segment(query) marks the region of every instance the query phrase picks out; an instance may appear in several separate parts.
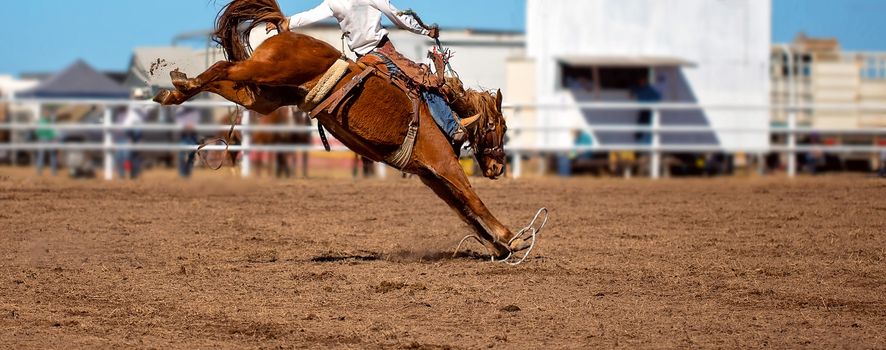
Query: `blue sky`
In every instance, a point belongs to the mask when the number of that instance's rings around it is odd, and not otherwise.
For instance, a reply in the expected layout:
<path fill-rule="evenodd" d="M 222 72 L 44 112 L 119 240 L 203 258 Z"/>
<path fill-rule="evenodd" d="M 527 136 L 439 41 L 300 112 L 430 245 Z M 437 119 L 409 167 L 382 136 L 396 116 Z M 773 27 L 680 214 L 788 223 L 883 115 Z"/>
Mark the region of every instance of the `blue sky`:
<path fill-rule="evenodd" d="M 167 45 L 177 33 L 210 28 L 219 7 L 227 0 L 156 0 L 146 1 L 124 0 L 15 0 L 0 3 L 0 42 L 5 47 L 0 53 L 0 74 L 17 74 L 22 72 L 53 71 L 63 68 L 78 58 L 83 58 L 100 69 L 122 70 L 127 66 L 132 47 Z M 841 40 L 844 48 L 852 50 L 875 50 L 886 51 L 886 0 L 773 0 L 774 7 L 773 40 L 777 42 L 790 41 L 800 30 L 815 36 L 835 36 Z M 430 22 L 435 21 L 444 26 L 522 30 L 525 26 L 525 0 L 393 0 L 398 7 L 414 9 Z M 289 14 L 308 8 L 319 0 L 280 0 L 281 6 Z"/>

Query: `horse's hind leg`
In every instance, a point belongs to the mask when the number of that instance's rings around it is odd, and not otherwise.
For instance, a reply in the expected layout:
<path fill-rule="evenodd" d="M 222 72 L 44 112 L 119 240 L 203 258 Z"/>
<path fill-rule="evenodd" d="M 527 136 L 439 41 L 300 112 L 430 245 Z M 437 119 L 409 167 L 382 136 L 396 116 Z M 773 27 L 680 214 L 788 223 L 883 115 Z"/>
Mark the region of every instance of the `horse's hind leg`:
<path fill-rule="evenodd" d="M 303 76 L 293 77 L 295 69 L 280 62 L 253 57 L 247 60 L 238 62 L 220 61 L 216 63 L 203 73 L 194 78 L 189 78 L 184 74 L 178 71 L 171 72 L 172 81 L 176 88 L 186 94 L 198 91 L 204 90 L 206 86 L 219 81 L 230 81 L 238 83 L 245 83 L 272 86 L 287 86 L 300 84 L 298 77 L 306 81 L 311 78 L 307 75 Z"/>
<path fill-rule="evenodd" d="M 230 81 L 217 81 L 206 86 L 201 90 L 189 94 L 185 94 L 178 90 L 163 90 L 155 96 L 154 101 L 164 105 L 177 105 L 185 102 L 200 92 L 207 92 L 216 94 L 230 101 L 262 114 L 270 114 L 281 106 L 281 101 L 276 100 L 273 95 L 264 95 L 254 94 L 246 88 L 239 86 L 235 83 Z"/>
<path fill-rule="evenodd" d="M 205 86 L 219 80 L 225 80 L 224 77 L 228 69 L 237 64 L 236 63 L 225 61 L 219 61 L 214 64 L 204 72 L 194 78 L 188 78 L 186 74 L 177 70 L 170 72 L 171 81 L 176 88 L 178 90 L 185 94 L 196 94 L 203 90 Z"/>
<path fill-rule="evenodd" d="M 189 100 L 194 95 L 187 95 L 177 90 L 161 90 L 152 100 L 164 106 L 174 105 L 178 105 L 183 103 Z"/>

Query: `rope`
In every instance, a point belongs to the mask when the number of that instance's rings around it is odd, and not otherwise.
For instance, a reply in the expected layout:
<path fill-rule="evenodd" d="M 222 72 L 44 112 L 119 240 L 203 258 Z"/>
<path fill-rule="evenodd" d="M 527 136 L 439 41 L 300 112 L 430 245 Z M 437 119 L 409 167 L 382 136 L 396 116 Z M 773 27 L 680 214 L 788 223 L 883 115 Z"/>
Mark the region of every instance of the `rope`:
<path fill-rule="evenodd" d="M 529 256 L 536 246 L 538 236 L 547 224 L 549 212 L 547 208 L 541 208 L 536 214 L 530 224 L 518 232 L 507 244 L 508 250 L 512 249 L 511 245 L 519 239 L 531 238 L 531 245 L 526 249 L 526 253 L 519 259 L 512 261 L 516 252 L 511 250 L 506 258 L 497 261 L 494 256 L 491 258 L 491 262 L 504 263 L 511 266 L 517 266 L 522 264 Z M 454 253 L 453 258 L 457 256 L 465 242 L 472 238 L 485 247 L 481 238 L 475 235 L 468 235 L 461 240 Z M 536 225 L 542 216 L 544 214 L 543 219 L 537 228 Z M 487 253 L 492 254 L 487 247 Z"/>
<path fill-rule="evenodd" d="M 339 59 L 324 74 L 316 85 L 308 93 L 303 104 L 304 105 L 299 108 L 304 111 L 310 111 L 324 100 L 347 72 L 349 66 L 349 62 Z"/>
<path fill-rule="evenodd" d="M 425 24 L 416 12 L 411 9 L 407 9 L 396 13 L 401 16 L 403 15 L 410 16 L 416 21 L 419 26 L 429 31 L 435 29 L 439 30 L 439 26 L 437 24 L 433 24 L 429 26 Z M 434 38 L 436 45 L 439 50 L 439 54 L 443 55 L 445 68 L 453 75 L 457 76 L 457 72 L 454 71 L 451 66 L 449 60 L 451 56 L 450 50 L 444 48 L 439 38 Z"/>

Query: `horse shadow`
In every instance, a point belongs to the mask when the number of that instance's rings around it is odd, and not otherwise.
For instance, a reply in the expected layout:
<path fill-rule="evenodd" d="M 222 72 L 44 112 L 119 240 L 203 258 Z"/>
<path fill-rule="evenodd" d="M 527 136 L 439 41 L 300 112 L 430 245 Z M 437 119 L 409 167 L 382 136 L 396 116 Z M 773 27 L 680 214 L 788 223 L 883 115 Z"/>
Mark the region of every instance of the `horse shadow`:
<path fill-rule="evenodd" d="M 421 251 L 401 250 L 396 252 L 386 253 L 363 252 L 339 254 L 333 253 L 319 255 L 308 260 L 313 263 L 350 263 L 373 262 L 381 261 L 384 262 L 407 263 L 413 262 L 424 263 L 431 263 L 449 261 L 461 261 L 465 260 L 476 261 L 486 261 L 490 258 L 486 255 L 468 250 L 460 252 L 454 254 L 450 251 Z"/>

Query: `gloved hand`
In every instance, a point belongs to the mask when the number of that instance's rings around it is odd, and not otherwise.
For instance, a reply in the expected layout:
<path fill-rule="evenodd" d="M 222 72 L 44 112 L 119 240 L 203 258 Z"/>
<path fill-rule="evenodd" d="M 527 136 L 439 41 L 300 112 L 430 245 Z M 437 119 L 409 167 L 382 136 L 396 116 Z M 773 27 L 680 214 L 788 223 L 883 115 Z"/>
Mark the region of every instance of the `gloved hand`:
<path fill-rule="evenodd" d="M 430 26 L 428 36 L 433 39 L 438 39 L 439 37 L 440 32 L 439 27 L 437 24 L 434 24 Z"/>

